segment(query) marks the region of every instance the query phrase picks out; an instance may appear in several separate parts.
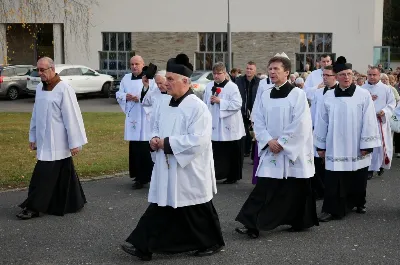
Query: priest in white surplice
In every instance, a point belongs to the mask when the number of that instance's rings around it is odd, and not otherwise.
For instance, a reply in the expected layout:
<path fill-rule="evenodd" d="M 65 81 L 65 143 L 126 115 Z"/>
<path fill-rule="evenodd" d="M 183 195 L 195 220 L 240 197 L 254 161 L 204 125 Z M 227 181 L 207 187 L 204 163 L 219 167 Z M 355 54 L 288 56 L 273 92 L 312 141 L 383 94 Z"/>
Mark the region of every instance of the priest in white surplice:
<path fill-rule="evenodd" d="M 320 221 L 326 222 L 344 217 L 348 211 L 356 207 L 356 213 L 365 213 L 367 179 L 369 167 L 371 163 L 371 153 L 374 148 L 381 145 L 373 102 L 368 91 L 352 83 L 353 72 L 351 64 L 335 62 L 333 69 L 337 76 L 338 84 L 335 89 L 325 93 L 323 103 L 318 111 L 318 115 L 314 129 L 314 143 L 317 148 L 319 156 L 325 158 L 325 175 L 324 182 L 325 186 L 324 199 Z"/>
<path fill-rule="evenodd" d="M 164 100 L 165 99 L 171 99 L 171 96 L 167 94 L 166 83 L 165 71 L 160 71 L 158 72 L 157 72 L 154 79 L 156 85 L 158 89 L 154 89 L 148 97 L 146 97 L 146 101 L 144 102 L 143 103 L 145 111 L 150 115 L 150 127 L 153 128 L 154 124 L 154 115 L 155 111 L 157 108 L 158 104 Z"/>
<path fill-rule="evenodd" d="M 318 89 L 322 89 L 326 86 L 325 85 L 323 81 L 323 68 L 329 65 L 332 65 L 332 61 L 330 55 L 326 54 L 324 54 L 320 56 L 320 69 L 315 70 L 307 77 L 303 88 L 307 95 L 307 97 L 310 101 L 314 98 L 314 94 Z"/>
<path fill-rule="evenodd" d="M 389 121 L 393 113 L 393 111 L 396 106 L 396 102 L 391 88 L 384 84 L 380 80 L 380 73 L 379 68 L 373 67 L 368 70 L 368 82 L 363 86 L 371 95 L 375 108 L 380 136 L 382 142 L 382 146 L 374 148 L 371 165 L 369 168 L 369 178 L 372 178 L 373 172 L 378 171 L 379 176 L 383 174 L 384 169 L 390 169 L 393 153 L 393 140 Z"/>
<path fill-rule="evenodd" d="M 31 150 L 37 150 L 37 162 L 29 185 L 28 198 L 19 206 L 24 209 L 16 216 L 23 220 L 38 217 L 40 213 L 59 215 L 76 212 L 83 208 L 86 200 L 83 190 L 74 167 L 72 157 L 78 154 L 87 141 L 83 120 L 74 89 L 67 83 L 61 80 L 55 69 L 53 60 L 47 57 L 42 57 L 37 64 L 37 70 L 42 82 L 37 86 L 35 99 L 30 126 L 29 139 Z"/>
<path fill-rule="evenodd" d="M 116 94 L 117 100 L 122 110 L 126 115 L 125 122 L 124 140 L 129 141 L 129 170 L 130 176 L 135 181 L 133 185 L 133 189 L 140 189 L 144 187 L 142 186 L 150 181 L 153 165 L 151 158 L 149 141 L 151 137 L 150 120 L 151 117 L 144 108 L 143 103 L 149 95 L 152 89 L 155 87 L 153 79 L 148 79 L 143 75 L 144 62 L 141 56 L 133 56 L 130 61 L 131 69 L 132 73 L 125 75 L 121 81 L 119 90 Z"/>
<path fill-rule="evenodd" d="M 271 230 L 280 225 L 291 225 L 290 231 L 298 231 L 318 225 L 315 197 L 312 191 L 310 178 L 314 176 L 312 125 L 310 111 L 305 93 L 300 88 L 294 87 L 287 80 L 291 67 L 291 62 L 286 56 L 275 56 L 268 63 L 269 76 L 274 84 L 273 88 L 261 91 L 257 104 L 257 109 L 253 110 L 252 116 L 254 120 L 254 131 L 259 147 L 260 162 L 256 173 L 258 178 L 257 184 L 235 219 L 245 226 L 241 228 L 236 228 L 237 233 L 246 234 L 251 238 L 258 238 L 260 230 Z"/>
<path fill-rule="evenodd" d="M 324 67 L 323 74 L 323 78 L 325 87 L 323 89 L 319 89 L 315 91 L 314 95 L 311 100 L 311 112 L 313 124 L 313 128 L 315 125 L 315 121 L 318 116 L 318 111 L 323 103 L 323 99 L 325 94 L 330 90 L 334 89 L 336 86 L 336 75 L 333 71 L 333 66 L 329 65 Z M 313 189 L 317 195 L 317 199 L 322 199 L 324 195 L 324 184 L 323 184 L 325 169 L 324 159 L 319 157 L 315 147 L 314 157 L 315 169 L 315 175 L 312 179 L 312 183 Z"/>
<path fill-rule="evenodd" d="M 229 80 L 226 80 L 226 68 L 223 62 L 217 62 L 213 67 L 213 71 L 214 81 L 207 84 L 205 91 L 203 100 L 206 104 L 212 116 L 212 144 L 216 179 L 219 180 L 225 179 L 222 184 L 233 184 L 242 179 L 242 175 L 244 148 L 242 139 L 246 134 L 241 113 L 242 101 L 241 95 L 237 85 Z"/>
<path fill-rule="evenodd" d="M 172 98 L 164 100 L 159 104 L 155 113 L 155 121 L 150 144 L 153 151 L 152 156 L 155 163 L 150 185 L 149 198 L 150 205 L 127 240 L 132 245 L 123 245 L 122 250 L 143 260 L 150 260 L 153 253 L 176 253 L 194 251 L 196 256 L 205 256 L 215 254 L 223 248 L 224 244 L 218 216 L 212 202 L 213 195 L 216 191 L 216 185 L 211 140 L 212 128 L 212 117 L 206 106 L 193 92 L 190 88 L 190 77 L 194 70 L 186 55 L 181 54 L 174 58 L 170 59 L 167 64 L 167 89 Z"/>

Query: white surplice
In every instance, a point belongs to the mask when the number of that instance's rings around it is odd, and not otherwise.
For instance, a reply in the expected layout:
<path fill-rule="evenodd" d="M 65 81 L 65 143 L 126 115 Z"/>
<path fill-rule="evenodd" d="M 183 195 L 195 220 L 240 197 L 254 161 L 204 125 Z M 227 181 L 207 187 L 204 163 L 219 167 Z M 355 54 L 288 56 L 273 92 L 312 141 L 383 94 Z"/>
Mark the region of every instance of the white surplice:
<path fill-rule="evenodd" d="M 315 172 L 313 150 L 312 124 L 310 111 L 305 93 L 300 88 L 294 87 L 286 98 L 270 98 L 271 88 L 261 91 L 257 105 L 257 109 L 253 111 L 254 129 L 259 148 L 259 165 L 255 176 L 281 179 L 289 177 L 302 178 L 309 178 L 313 177 Z M 283 147 L 283 151 L 277 154 L 272 153 L 269 147 L 263 149 L 271 139 L 278 139 L 278 143 Z"/>
<path fill-rule="evenodd" d="M 214 84 L 214 81 L 207 84 L 205 90 L 203 100 L 206 104 L 212 116 L 212 141 L 233 141 L 241 139 L 242 137 L 246 135 L 241 112 L 242 100 L 240 92 L 237 85 L 230 81 L 221 89 L 221 92 L 218 96 L 220 100 L 219 104 L 216 103 L 212 105 L 210 99 L 212 95 L 212 88 Z"/>
<path fill-rule="evenodd" d="M 334 90 L 327 91 L 324 97 L 324 100 L 319 111 L 314 128 L 314 143 L 316 147 L 326 150 L 325 159 L 326 169 L 332 171 L 353 171 L 370 166 L 371 162 L 371 153 L 365 156 L 361 156 L 361 149 L 368 149 L 380 146 L 381 143 L 379 135 L 374 107 L 370 94 L 364 89 L 357 86 L 352 97 L 335 97 Z"/>
<path fill-rule="evenodd" d="M 254 112 L 257 108 L 258 102 L 259 102 L 260 94 L 262 94 L 263 91 L 270 89 L 274 87 L 274 84 L 270 83 L 269 85 L 268 82 L 265 80 L 267 79 L 262 79 L 259 84 L 259 87 L 258 87 L 255 99 L 253 106 L 253 110 L 251 113 L 250 118 L 251 121 L 254 122 L 253 114 Z"/>
<path fill-rule="evenodd" d="M 151 126 L 150 128 L 151 117 L 150 113 L 146 111 L 143 105 L 144 102 L 148 102 L 147 99 L 150 95 L 153 90 L 157 88 L 153 79 L 149 79 L 149 87 L 147 92 L 142 101 L 143 102 L 126 101 L 126 95 L 130 94 L 139 98 L 140 100 L 143 86 L 142 79 L 131 80 L 133 74 L 126 74 L 121 81 L 119 90 L 116 94 L 117 100 L 122 110 L 126 114 L 125 124 L 124 139 L 127 141 L 149 141 L 151 137 Z"/>
<path fill-rule="evenodd" d="M 157 86 L 155 87 L 154 87 L 150 93 L 145 99 L 142 104 L 148 118 L 149 115 L 150 117 L 150 128 L 152 129 L 154 125 L 154 116 L 155 110 L 156 110 L 159 103 L 164 99 L 168 100 L 172 99 L 170 95 L 161 93 L 161 92 Z"/>
<path fill-rule="evenodd" d="M 390 125 L 390 119 L 396 106 L 396 102 L 392 91 L 390 87 L 386 85 L 380 81 L 375 85 L 366 84 L 362 86 L 373 96 L 377 96 L 377 100 L 374 100 L 375 112 L 378 113 L 382 110 L 386 113 L 382 118 L 382 123 L 377 119 L 378 125 L 378 130 L 382 141 L 382 131 L 386 149 L 386 153 L 390 160 L 389 164 L 384 164 L 384 152 L 383 145 L 375 148 L 372 155 L 372 160 L 371 165 L 369 169 L 371 171 L 378 171 L 382 167 L 386 169 L 390 169 L 393 155 L 393 140 Z"/>
<path fill-rule="evenodd" d="M 314 93 L 318 90 L 318 86 L 322 83 L 323 83 L 323 71 L 322 69 L 319 69 L 312 71 L 307 77 L 305 81 L 304 88 L 304 90 L 306 94 L 308 99 L 312 101 L 312 100 L 314 97 Z"/>
<path fill-rule="evenodd" d="M 51 91 L 46 91 L 42 90 L 43 84 L 41 83 L 37 86 L 34 105 L 30 124 L 29 139 L 30 142 L 35 142 L 37 147 L 37 159 L 43 161 L 54 161 L 64 159 L 71 156 L 70 150 L 76 148 L 80 148 L 88 142 L 80 109 L 74 89 L 64 81 L 60 81 Z"/>
<path fill-rule="evenodd" d="M 169 137 L 169 141 L 173 154 L 166 155 L 162 149 L 152 153 L 152 157 L 155 164 L 153 170 L 150 185 L 148 202 L 156 203 L 160 206 L 170 206 L 174 208 L 200 204 L 208 202 L 213 198 L 213 194 L 217 192 L 211 139 L 212 129 L 212 117 L 206 105 L 195 94 L 190 94 L 184 98 L 182 102 L 176 107 L 169 106 L 170 100 L 164 99 L 158 106 L 155 112 L 155 120 L 152 136 L 163 138 Z"/>
<path fill-rule="evenodd" d="M 316 120 L 319 114 L 319 110 L 323 104 L 325 94 L 323 93 L 325 88 L 322 88 L 315 91 L 313 98 L 312 100 L 311 98 L 311 106 L 310 108 L 311 112 L 313 128 L 315 126 Z M 314 145 L 314 155 L 315 157 L 319 157 L 316 147 Z M 331 96 L 333 94 L 328 94 L 328 96 Z M 329 91 L 328 89 L 327 93 Z"/>

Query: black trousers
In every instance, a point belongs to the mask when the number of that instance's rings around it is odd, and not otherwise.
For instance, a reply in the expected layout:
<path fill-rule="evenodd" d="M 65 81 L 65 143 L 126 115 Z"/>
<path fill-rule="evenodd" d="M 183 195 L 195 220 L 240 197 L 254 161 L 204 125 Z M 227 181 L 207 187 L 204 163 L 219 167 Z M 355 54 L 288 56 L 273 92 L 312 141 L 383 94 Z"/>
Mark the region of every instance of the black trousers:
<path fill-rule="evenodd" d="M 243 142 L 240 140 L 233 141 L 212 141 L 213 154 L 214 158 L 214 163 L 216 179 L 219 180 L 225 179 L 229 181 L 236 181 L 242 179 L 243 159 Z"/>
<path fill-rule="evenodd" d="M 363 207 L 366 203 L 366 195 L 368 172 L 368 167 L 366 167 L 355 171 L 332 171 L 326 170 L 324 179 L 325 187 L 324 201 L 322 211 L 323 212 L 329 213 L 337 217 L 343 217 L 355 207 Z"/>
<path fill-rule="evenodd" d="M 314 157 L 315 173 L 314 177 L 312 178 L 311 179 L 312 188 L 315 193 L 317 198 L 323 198 L 324 196 L 324 191 L 325 187 L 324 183 L 325 167 L 324 161 L 322 158 L 318 157 Z"/>
<path fill-rule="evenodd" d="M 129 169 L 130 177 L 143 184 L 150 182 L 151 177 L 154 164 L 151 157 L 150 146 L 149 141 L 129 141 Z"/>
<path fill-rule="evenodd" d="M 252 138 L 250 134 L 250 128 L 251 122 L 248 118 L 244 117 L 243 116 L 243 121 L 244 123 L 246 136 L 245 136 L 242 138 L 244 143 L 244 154 L 251 154 Z"/>
<path fill-rule="evenodd" d="M 400 133 L 396 133 L 395 131 L 393 138 L 393 140 L 395 147 L 394 153 L 399 154 L 400 152 Z"/>

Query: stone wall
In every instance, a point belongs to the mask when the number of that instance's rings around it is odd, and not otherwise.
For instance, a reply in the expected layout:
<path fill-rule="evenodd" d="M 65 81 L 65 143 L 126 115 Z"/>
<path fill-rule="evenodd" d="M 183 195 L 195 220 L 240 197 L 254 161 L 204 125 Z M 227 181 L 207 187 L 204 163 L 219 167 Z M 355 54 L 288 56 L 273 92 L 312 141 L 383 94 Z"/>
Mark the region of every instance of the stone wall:
<path fill-rule="evenodd" d="M 169 59 L 181 53 L 186 53 L 193 64 L 194 59 L 194 55 L 197 49 L 197 33 L 191 32 L 132 32 L 132 46 L 136 55 L 141 55 L 144 59 L 146 64 L 150 63 L 156 64 L 160 70 L 166 69 L 166 64 Z"/>
<path fill-rule="evenodd" d="M 268 60 L 277 53 L 285 52 L 291 60 L 292 64 L 292 70 L 295 70 L 295 53 L 299 52 L 299 33 L 293 33 L 247 32 L 237 32 L 232 34 L 232 47 L 234 67 L 244 70 L 248 61 L 253 61 L 256 63 L 258 72 L 266 72 Z"/>

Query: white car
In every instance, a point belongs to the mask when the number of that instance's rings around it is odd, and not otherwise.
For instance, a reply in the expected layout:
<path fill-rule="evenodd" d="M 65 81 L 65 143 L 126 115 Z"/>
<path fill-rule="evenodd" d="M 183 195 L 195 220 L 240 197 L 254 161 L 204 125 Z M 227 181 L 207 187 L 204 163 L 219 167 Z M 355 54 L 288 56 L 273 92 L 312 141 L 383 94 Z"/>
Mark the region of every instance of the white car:
<path fill-rule="evenodd" d="M 212 71 L 194 71 L 190 79 L 191 79 L 192 87 L 195 95 L 199 97 L 199 98 L 203 100 L 204 91 L 207 84 L 213 80 L 213 76 Z"/>
<path fill-rule="evenodd" d="M 101 74 L 90 68 L 85 66 L 77 65 L 55 65 L 55 70 L 60 76 L 61 80 L 65 81 L 70 84 L 77 94 L 94 93 L 100 93 L 107 98 L 114 80 L 112 76 L 104 74 Z M 37 85 L 41 82 L 41 80 L 36 69 L 35 69 L 28 78 L 27 85 L 27 94 L 35 94 Z"/>

